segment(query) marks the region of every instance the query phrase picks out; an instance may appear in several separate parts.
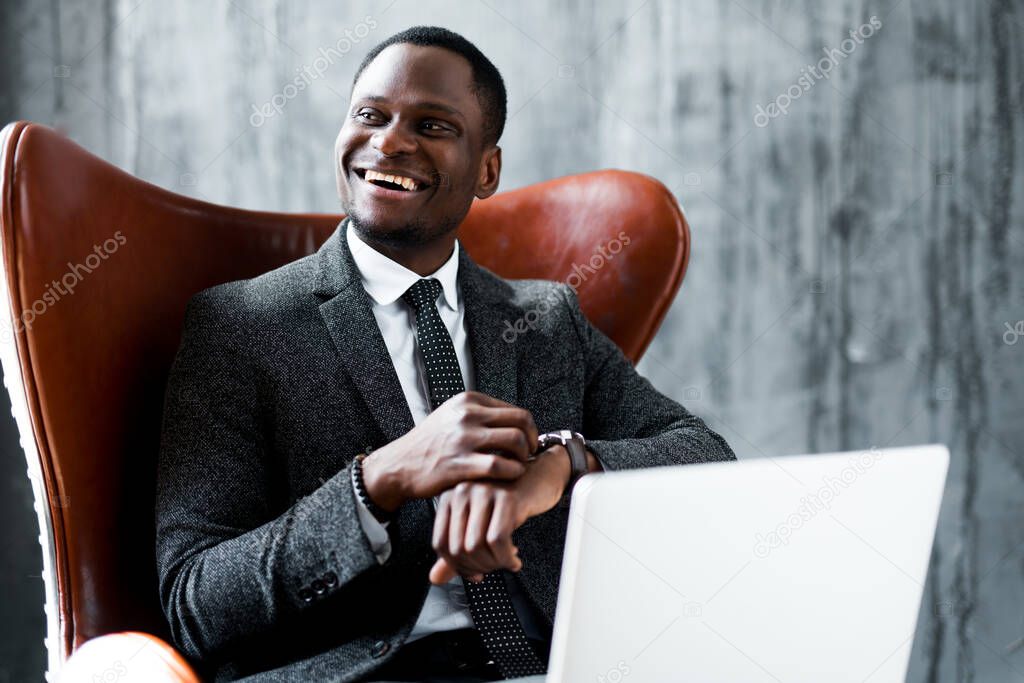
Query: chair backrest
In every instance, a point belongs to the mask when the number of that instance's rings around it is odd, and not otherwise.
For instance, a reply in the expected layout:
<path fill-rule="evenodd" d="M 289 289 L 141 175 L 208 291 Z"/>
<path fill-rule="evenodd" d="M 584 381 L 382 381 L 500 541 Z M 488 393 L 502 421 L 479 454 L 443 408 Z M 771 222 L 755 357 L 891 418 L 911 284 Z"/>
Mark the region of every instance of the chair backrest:
<path fill-rule="evenodd" d="M 316 251 L 343 216 L 248 211 L 197 201 L 148 184 L 97 158 L 57 132 L 39 124 L 16 121 L 0 132 L 0 225 L 4 274 L 0 281 L 0 300 L 9 310 L 0 321 L 0 354 L 33 484 L 41 530 L 51 672 L 82 641 L 113 631 L 141 630 L 166 637 L 167 630 L 158 602 L 153 543 L 153 493 L 165 377 L 178 345 L 185 304 L 194 293 L 218 283 L 254 276 Z M 682 281 L 690 251 L 688 226 L 673 196 L 655 179 L 630 172 L 602 171 L 548 181 L 476 202 L 459 232 L 463 245 L 478 263 L 507 278 L 543 278 L 563 281 L 575 287 L 586 315 L 636 362 L 652 339 Z"/>

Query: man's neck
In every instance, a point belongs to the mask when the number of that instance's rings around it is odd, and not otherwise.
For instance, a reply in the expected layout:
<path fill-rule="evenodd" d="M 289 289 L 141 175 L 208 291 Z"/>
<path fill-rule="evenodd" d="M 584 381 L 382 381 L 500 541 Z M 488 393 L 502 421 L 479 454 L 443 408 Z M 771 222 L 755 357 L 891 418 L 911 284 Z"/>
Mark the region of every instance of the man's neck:
<path fill-rule="evenodd" d="M 451 256 L 457 235 L 453 231 L 429 243 L 405 246 L 401 245 L 383 244 L 368 235 L 359 235 L 361 239 L 370 247 L 387 257 L 421 276 L 427 276 L 438 270 Z"/>

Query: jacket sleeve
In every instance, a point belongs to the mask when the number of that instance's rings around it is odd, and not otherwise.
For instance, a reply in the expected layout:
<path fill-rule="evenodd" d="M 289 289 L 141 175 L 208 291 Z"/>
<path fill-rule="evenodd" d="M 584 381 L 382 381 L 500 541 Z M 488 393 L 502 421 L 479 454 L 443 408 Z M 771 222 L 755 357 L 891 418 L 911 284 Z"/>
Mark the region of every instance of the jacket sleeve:
<path fill-rule="evenodd" d="M 252 352 L 259 347 L 259 337 L 244 311 L 216 289 L 198 293 L 187 305 L 182 338 L 169 375 L 164 401 L 156 496 L 156 553 L 161 603 L 177 646 L 192 660 L 210 662 L 249 637 L 264 633 L 281 620 L 296 618 L 364 572 L 379 565 L 359 521 L 348 467 L 284 511 L 271 509 L 273 472 L 265 416 L 270 413 L 268 382 Z"/>
<path fill-rule="evenodd" d="M 648 380 L 637 373 L 634 367 L 614 342 L 590 323 L 581 310 L 574 289 L 564 284 L 563 289 L 576 330 L 580 337 L 584 355 L 584 400 L 583 433 L 589 448 L 605 469 L 612 470 L 730 460 L 737 459 L 725 440 L 680 404 L 656 390 Z"/>

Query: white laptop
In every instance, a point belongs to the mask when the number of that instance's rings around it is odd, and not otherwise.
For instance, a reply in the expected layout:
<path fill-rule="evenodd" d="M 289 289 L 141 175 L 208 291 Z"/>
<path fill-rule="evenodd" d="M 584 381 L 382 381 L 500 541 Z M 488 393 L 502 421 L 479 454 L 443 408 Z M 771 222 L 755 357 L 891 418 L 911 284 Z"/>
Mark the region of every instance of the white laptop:
<path fill-rule="evenodd" d="M 948 450 L 942 446 L 925 446 L 660 468 L 590 475 L 580 481 L 573 496 L 547 682 L 551 683 L 796 682 L 891 682 L 905 679 L 948 463 Z"/>

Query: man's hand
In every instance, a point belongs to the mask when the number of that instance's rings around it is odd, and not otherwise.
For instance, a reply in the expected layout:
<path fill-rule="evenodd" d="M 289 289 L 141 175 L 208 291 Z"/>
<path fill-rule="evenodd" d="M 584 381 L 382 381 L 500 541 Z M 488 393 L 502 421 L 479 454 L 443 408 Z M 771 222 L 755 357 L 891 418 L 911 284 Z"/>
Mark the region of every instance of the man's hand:
<path fill-rule="evenodd" d="M 467 391 L 453 396 L 428 415 L 423 421 L 403 436 L 373 452 L 363 463 L 363 474 L 368 496 L 386 511 L 394 511 L 407 499 L 432 497 L 463 482 L 478 479 L 515 480 L 525 473 L 525 463 L 532 453 L 538 438 L 538 432 L 530 412 L 482 393 Z"/>
<path fill-rule="evenodd" d="M 444 492 L 439 501 L 434 525 L 433 546 L 439 557 L 430 572 L 430 581 L 441 586 L 458 574 L 475 581 L 481 580 L 484 574 L 500 568 L 518 571 L 523 565 L 512 542 L 512 532 L 530 518 L 548 511 L 558 503 L 571 474 L 570 460 L 564 446 L 556 445 L 539 454 L 537 459 L 529 463 L 524 474 L 513 482 L 477 481 L 463 482 Z"/>

